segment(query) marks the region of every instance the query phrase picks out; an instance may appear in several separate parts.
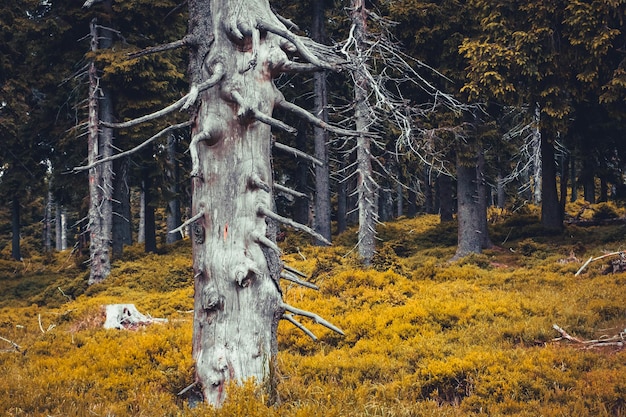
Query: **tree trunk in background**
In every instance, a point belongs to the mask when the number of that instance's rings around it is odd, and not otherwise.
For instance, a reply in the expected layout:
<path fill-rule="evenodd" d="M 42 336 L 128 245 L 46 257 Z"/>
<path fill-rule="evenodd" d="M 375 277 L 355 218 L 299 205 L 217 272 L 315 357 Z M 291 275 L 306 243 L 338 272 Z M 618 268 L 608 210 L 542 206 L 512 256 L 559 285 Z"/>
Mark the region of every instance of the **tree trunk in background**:
<path fill-rule="evenodd" d="M 567 200 L 567 195 L 569 175 L 569 158 L 568 154 L 564 154 L 561 158 L 561 162 L 560 166 L 561 170 L 560 175 L 559 191 L 560 195 L 559 194 L 560 209 L 561 213 L 565 214 L 565 208 Z"/>
<path fill-rule="evenodd" d="M 458 259 L 473 253 L 481 253 L 483 246 L 483 237 L 481 233 L 480 205 L 478 201 L 476 174 L 477 169 L 475 164 L 470 166 L 457 160 L 457 209 L 458 231 L 458 244 L 456 253 L 452 259 Z"/>
<path fill-rule="evenodd" d="M 541 219 L 541 224 L 547 229 L 558 230 L 562 230 L 563 226 L 563 219 L 558 197 L 556 179 L 556 166 L 554 158 L 554 149 L 552 144 L 546 134 L 542 132 L 541 139 L 542 174 Z"/>
<path fill-rule="evenodd" d="M 296 161 L 296 176 L 295 180 L 296 184 L 296 190 L 307 195 L 310 195 L 310 191 L 308 186 L 309 168 L 310 162 L 302 158 L 298 158 Z M 310 201 L 305 198 L 300 198 L 296 197 L 294 205 L 294 220 L 302 224 L 310 225 L 311 210 L 310 209 Z M 307 145 L 307 141 L 306 128 L 301 125 L 295 138 L 296 142 L 296 148 L 306 153 Z"/>
<path fill-rule="evenodd" d="M 580 178 L 582 182 L 583 188 L 584 200 L 592 204 L 596 203 L 595 198 L 595 178 L 593 166 L 594 166 L 591 155 L 587 154 L 584 158 Z"/>
<path fill-rule="evenodd" d="M 435 213 L 434 209 L 435 205 L 434 200 L 435 200 L 433 191 L 433 187 L 431 182 L 431 178 L 430 174 L 431 170 L 428 166 L 423 169 L 423 189 L 422 191 L 424 196 L 423 209 L 424 213 L 433 214 Z"/>
<path fill-rule="evenodd" d="M 401 217 L 404 213 L 404 201 L 403 192 L 404 190 L 402 184 L 398 182 L 396 185 L 396 217 Z"/>
<path fill-rule="evenodd" d="M 419 180 L 412 175 L 411 174 L 409 181 L 410 186 L 407 192 L 407 215 L 410 219 L 416 216 L 418 212 L 417 201 L 417 194 L 416 190 L 419 184 Z"/>
<path fill-rule="evenodd" d="M 600 190 L 599 197 L 597 201 L 598 202 L 607 202 L 608 200 L 608 184 L 605 177 L 601 175 L 600 180 Z"/>
<path fill-rule="evenodd" d="M 481 249 L 487 249 L 493 247 L 493 244 L 490 238 L 488 228 L 487 215 L 488 201 L 487 203 L 488 187 L 485 175 L 485 162 L 484 151 L 481 147 L 478 152 L 477 158 L 476 173 L 475 172 L 477 195 L 477 205 L 478 229 L 481 240 Z"/>
<path fill-rule="evenodd" d="M 501 172 L 498 172 L 496 180 L 496 204 L 498 208 L 503 209 L 505 208 L 506 200 L 506 188 L 503 177 Z"/>
<path fill-rule="evenodd" d="M 453 221 L 454 205 L 454 195 L 453 188 L 454 184 L 452 178 L 449 176 L 444 174 L 440 174 L 437 179 L 440 207 L 439 213 L 441 222 L 446 222 Z"/>
<path fill-rule="evenodd" d="M 57 251 L 62 251 L 67 249 L 67 223 L 65 209 L 57 203 L 55 205 L 55 236 L 56 244 L 55 246 Z"/>
<path fill-rule="evenodd" d="M 325 129 L 314 127 L 315 158 L 323 162 L 323 166 L 315 165 L 315 219 L 314 230 L 324 237 L 327 241 L 331 241 L 331 212 L 330 189 L 330 176 L 328 154 L 328 133 Z M 328 122 L 327 101 L 326 71 L 322 71 L 313 73 L 314 103 L 314 114 L 324 122 Z M 312 23 L 311 39 L 324 44 L 325 30 L 324 0 L 313 0 Z M 325 245 L 322 241 L 316 240 L 316 245 Z"/>
<path fill-rule="evenodd" d="M 357 184 L 359 215 L 358 250 L 363 265 L 370 266 L 375 250 L 375 229 L 377 220 L 377 196 L 378 186 L 374 180 L 372 164 L 371 145 L 369 136 L 362 134 L 357 137 Z M 367 133 L 372 117 L 368 102 L 369 88 L 367 79 L 361 72 L 360 68 L 364 67 L 367 63 L 363 61 L 355 63 L 356 69 L 354 73 L 354 105 L 355 111 L 354 118 L 357 132 Z M 354 27 L 354 35 L 357 52 L 367 49 L 365 41 L 365 35 L 367 31 L 367 13 L 363 0 L 351 0 L 350 17 Z M 358 59 L 364 59 L 360 53 Z"/>
<path fill-rule="evenodd" d="M 167 228 L 166 239 L 166 243 L 171 244 L 181 239 L 180 233 L 169 233 L 181 225 L 181 208 L 179 192 L 180 170 L 177 155 L 177 137 L 173 134 L 169 134 L 167 144 L 167 156 L 168 170 L 167 174 L 168 182 L 167 188 L 171 197 L 167 204 L 167 213 L 166 222 Z"/>
<path fill-rule="evenodd" d="M 344 232 L 348 226 L 348 203 L 349 199 L 348 192 L 348 183 L 345 179 L 341 179 L 338 181 L 337 202 L 337 232 L 340 233 Z M 344 159 L 345 158 L 340 158 L 340 172 L 345 172 L 347 164 Z"/>
<path fill-rule="evenodd" d="M 145 216 L 145 208 L 146 206 L 145 201 L 146 197 L 144 189 L 143 182 L 140 189 L 139 215 L 138 236 L 138 243 L 145 244 L 145 223 L 146 225 Z"/>
<path fill-rule="evenodd" d="M 147 170 L 143 170 L 143 177 L 142 186 L 143 194 L 144 230 L 144 249 L 146 253 L 157 253 L 155 216 L 155 210 L 152 201 L 152 179 L 149 172 Z"/>
<path fill-rule="evenodd" d="M 571 154 L 570 159 L 570 179 L 571 187 L 570 198 L 570 202 L 575 202 L 578 197 L 578 187 L 576 171 L 576 159 L 574 155 L 575 154 Z"/>
<path fill-rule="evenodd" d="M 43 244 L 45 252 L 52 252 L 52 208 L 54 203 L 53 200 L 53 194 L 49 189 L 44 210 L 43 227 Z"/>
<path fill-rule="evenodd" d="M 22 259 L 20 244 L 20 203 L 18 195 L 14 194 L 12 199 L 11 206 L 11 222 L 12 238 L 11 255 L 12 259 L 16 260 L 21 261 Z"/>
<path fill-rule="evenodd" d="M 89 285 L 103 281 L 110 273 L 110 250 L 112 227 L 112 205 L 113 177 L 112 162 L 104 162 L 89 170 L 90 205 L 88 226 L 90 241 L 90 268 Z M 90 90 L 89 94 L 88 151 L 88 164 L 92 164 L 98 160 L 112 155 L 113 131 L 109 128 L 99 126 L 100 121 L 112 122 L 112 102 L 109 91 L 101 85 L 95 65 L 93 62 L 89 70 Z M 112 42 L 112 32 L 97 25 L 94 19 L 91 25 L 91 47 L 92 51 L 109 48 Z M 110 10 L 111 2 L 107 0 L 106 5 Z"/>
<path fill-rule="evenodd" d="M 125 158 L 113 161 L 114 170 L 116 174 L 114 181 L 113 216 L 112 245 L 112 254 L 113 258 L 121 258 L 124 246 L 132 244 L 132 231 L 130 197 L 130 189 L 128 185 L 128 180 L 129 158 Z"/>

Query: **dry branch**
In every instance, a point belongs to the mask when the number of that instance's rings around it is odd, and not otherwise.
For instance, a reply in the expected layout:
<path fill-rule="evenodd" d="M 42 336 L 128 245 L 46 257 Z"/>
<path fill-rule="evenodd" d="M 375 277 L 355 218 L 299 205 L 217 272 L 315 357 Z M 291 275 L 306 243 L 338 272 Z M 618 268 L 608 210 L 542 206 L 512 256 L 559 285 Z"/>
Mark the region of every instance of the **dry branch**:
<path fill-rule="evenodd" d="M 21 350 L 21 348 L 19 345 L 14 342 L 10 340 L 0 336 L 0 340 L 2 340 L 12 345 L 13 348 L 18 352 L 22 351 Z"/>
<path fill-rule="evenodd" d="M 311 331 L 299 322 L 293 318 L 294 317 L 290 314 L 283 314 L 283 316 L 282 317 L 291 323 L 310 337 L 313 341 L 317 341 L 318 339 Z"/>
<path fill-rule="evenodd" d="M 307 226 L 294 221 L 294 220 L 281 216 L 262 206 L 258 207 L 258 213 L 281 223 L 292 227 L 298 230 L 306 232 L 312 236 L 328 245 L 331 245 L 331 242 L 330 242 L 320 234 L 314 231 L 314 230 Z"/>
<path fill-rule="evenodd" d="M 603 255 L 593 258 L 595 257 L 590 257 L 581 267 L 576 273 L 575 276 L 579 276 L 582 271 L 592 262 L 605 258 L 617 255 L 619 255 L 623 257 L 626 253 L 622 251 L 616 251 L 618 252 L 613 252 Z"/>
<path fill-rule="evenodd" d="M 316 314 L 304 310 L 298 309 L 294 307 L 287 304 L 283 303 L 282 307 L 286 310 L 294 314 L 299 315 L 313 319 L 316 323 L 320 324 L 341 335 L 344 335 L 344 332 L 340 329 Z"/>
<path fill-rule="evenodd" d="M 306 159 L 310 161 L 319 166 L 324 166 L 323 162 L 318 159 L 295 148 L 283 144 L 278 142 L 274 142 L 273 145 L 276 148 L 293 154 L 297 157 L 301 157 Z"/>
<path fill-rule="evenodd" d="M 319 290 L 319 287 L 309 282 L 302 280 L 295 275 L 288 271 L 282 271 L 280 275 L 281 278 L 305 287 L 317 290 Z"/>
<path fill-rule="evenodd" d="M 626 329 L 617 335 L 609 337 L 602 337 L 598 339 L 590 340 L 585 340 L 569 335 L 566 331 L 556 324 L 552 324 L 554 329 L 561 334 L 561 337 L 552 339 L 552 341 L 568 340 L 578 345 L 583 349 L 589 349 L 613 346 L 622 349 L 626 341 Z"/>

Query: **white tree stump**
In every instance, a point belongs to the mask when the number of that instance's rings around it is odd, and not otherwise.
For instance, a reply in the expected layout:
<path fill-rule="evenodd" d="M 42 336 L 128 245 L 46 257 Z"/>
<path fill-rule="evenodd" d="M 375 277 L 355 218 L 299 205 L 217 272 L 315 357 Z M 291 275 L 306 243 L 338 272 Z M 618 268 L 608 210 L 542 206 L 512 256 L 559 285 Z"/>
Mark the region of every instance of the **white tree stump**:
<path fill-rule="evenodd" d="M 134 304 L 112 304 L 104 306 L 106 315 L 105 322 L 103 326 L 106 329 L 136 329 L 136 328 L 154 323 L 162 323 L 167 322 L 167 319 L 161 318 L 152 318 L 150 315 L 146 316 L 138 311 Z"/>

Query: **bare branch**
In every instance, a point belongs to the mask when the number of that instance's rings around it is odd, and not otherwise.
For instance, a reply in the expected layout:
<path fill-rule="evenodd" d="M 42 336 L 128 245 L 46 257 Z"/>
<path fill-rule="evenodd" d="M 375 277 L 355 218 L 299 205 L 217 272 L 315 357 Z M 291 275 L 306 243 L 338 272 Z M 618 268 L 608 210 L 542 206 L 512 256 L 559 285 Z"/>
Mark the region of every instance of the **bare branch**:
<path fill-rule="evenodd" d="M 274 142 L 273 145 L 275 148 L 291 153 L 297 157 L 301 157 L 307 159 L 315 164 L 319 166 L 324 166 L 323 162 L 316 158 L 304 152 L 292 147 L 283 144 L 278 142 Z"/>
<path fill-rule="evenodd" d="M 291 314 L 283 314 L 282 318 L 283 318 L 291 323 L 310 337 L 313 341 L 317 341 L 318 339 L 312 332 L 303 325 L 296 320 L 295 320 Z"/>
<path fill-rule="evenodd" d="M 318 127 L 340 135 L 349 136 L 357 136 L 365 134 L 372 135 L 362 132 L 356 132 L 358 131 L 344 129 L 333 126 L 325 122 L 312 114 L 303 108 L 295 104 L 283 99 L 282 99 L 276 103 L 278 107 L 292 112 L 309 122 Z"/>
<path fill-rule="evenodd" d="M 294 274 L 301 276 L 301 277 L 305 278 L 309 277 L 304 273 L 288 265 L 284 264 L 283 267 L 286 270 Z"/>
<path fill-rule="evenodd" d="M 2 340 L 12 345 L 12 346 L 15 350 L 19 352 L 21 351 L 21 347 L 17 344 L 14 342 L 10 340 L 0 336 L 0 340 Z"/>
<path fill-rule="evenodd" d="M 187 45 L 189 39 L 186 35 L 184 38 L 169 43 L 145 48 L 145 49 L 127 54 L 128 59 L 133 59 L 145 56 L 150 54 L 157 53 L 179 48 Z"/>
<path fill-rule="evenodd" d="M 206 81 L 196 86 L 192 86 L 189 93 L 182 97 L 174 103 L 156 112 L 146 115 L 121 123 L 116 123 L 100 122 L 101 125 L 111 128 L 128 128 L 163 116 L 179 109 L 185 109 L 196 100 L 199 93 L 211 87 L 220 81 L 224 74 L 223 69 L 221 65 L 216 65 L 213 75 Z"/>
<path fill-rule="evenodd" d="M 306 232 L 312 236 L 328 245 L 332 244 L 324 237 L 309 227 L 293 220 L 279 215 L 268 209 L 263 206 L 258 206 L 257 212 L 261 215 L 263 215 L 279 222 L 285 224 L 294 228 L 298 230 Z"/>
<path fill-rule="evenodd" d="M 280 273 L 280 277 L 291 282 L 293 282 L 299 285 L 309 288 L 317 290 L 319 290 L 319 287 L 314 284 L 311 283 L 300 279 L 298 277 L 291 273 L 287 271 L 283 271 Z"/>
<path fill-rule="evenodd" d="M 274 189 L 280 192 L 282 192 L 301 198 L 307 198 L 308 200 L 309 196 L 308 195 L 297 191 L 277 183 L 274 183 L 273 188 L 274 186 Z"/>
<path fill-rule="evenodd" d="M 313 319 L 316 323 L 320 324 L 339 334 L 344 335 L 344 332 L 337 327 L 327 321 L 316 314 L 304 310 L 298 309 L 283 302 L 282 306 L 285 310 L 297 315 L 299 315 Z"/>
<path fill-rule="evenodd" d="M 99 160 L 89 165 L 80 167 L 75 167 L 72 172 L 76 173 L 91 169 L 103 163 L 115 160 L 132 154 L 138 151 L 160 137 L 174 130 L 190 126 L 192 123 L 190 120 L 185 122 L 170 126 L 162 130 L 151 137 L 134 148 Z"/>
<path fill-rule="evenodd" d="M 202 210 L 195 215 L 187 220 L 178 227 L 170 231 L 169 233 L 177 233 L 177 232 L 181 233 L 182 236 L 184 234 L 183 229 L 188 226 L 192 223 L 199 219 L 205 214 Z"/>
<path fill-rule="evenodd" d="M 295 135 L 298 131 L 296 129 L 277 119 L 275 119 L 263 113 L 259 110 L 254 107 L 248 105 L 244 99 L 238 91 L 232 91 L 231 94 L 232 98 L 235 100 L 240 107 L 239 116 L 249 113 L 257 120 L 270 126 L 283 130 L 287 132 Z"/>

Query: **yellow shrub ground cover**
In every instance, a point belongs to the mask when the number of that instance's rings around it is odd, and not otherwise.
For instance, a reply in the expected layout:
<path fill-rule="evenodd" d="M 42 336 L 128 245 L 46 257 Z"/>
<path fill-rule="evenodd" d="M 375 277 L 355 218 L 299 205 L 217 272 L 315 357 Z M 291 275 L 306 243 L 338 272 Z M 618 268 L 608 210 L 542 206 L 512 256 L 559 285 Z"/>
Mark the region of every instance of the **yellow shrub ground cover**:
<path fill-rule="evenodd" d="M 315 312 L 345 331 L 343 337 L 305 318 L 299 318 L 319 339 L 316 343 L 286 321 L 279 326 L 279 404 L 269 406 L 253 384 L 231 387 L 227 401 L 219 412 L 203 405 L 193 408 L 177 394 L 192 382 L 191 336 L 192 276 L 189 242 L 181 242 L 160 255 L 143 255 L 140 248 L 132 247 L 115 264 L 109 281 L 86 289 L 86 272 L 79 265 L 67 266 L 67 252 L 45 262 L 36 260 L 30 265 L 0 260 L 0 374 L 0 416 L 249 416 L 626 416 L 626 350 L 615 345 L 588 349 L 567 340 L 553 341 L 561 335 L 551 327 L 555 322 L 573 336 L 586 340 L 612 337 L 626 331 L 626 273 L 604 274 L 608 262 L 591 263 L 579 277 L 573 276 L 587 258 L 624 249 L 625 226 L 570 227 L 561 235 L 542 234 L 534 214 L 518 216 L 501 215 L 492 227 L 492 238 L 497 247 L 454 263 L 447 262 L 455 252 L 455 224 L 440 224 L 435 215 L 401 220 L 380 226 L 381 242 L 373 269 L 360 269 L 351 246 L 355 243 L 354 231 L 338 236 L 332 248 L 310 247 L 303 238 L 290 230 L 284 243 L 286 263 L 310 275 L 320 292 L 284 282 L 284 300 L 297 307 Z M 142 313 L 170 320 L 133 331 L 103 330 L 102 304 L 133 302 Z"/>

